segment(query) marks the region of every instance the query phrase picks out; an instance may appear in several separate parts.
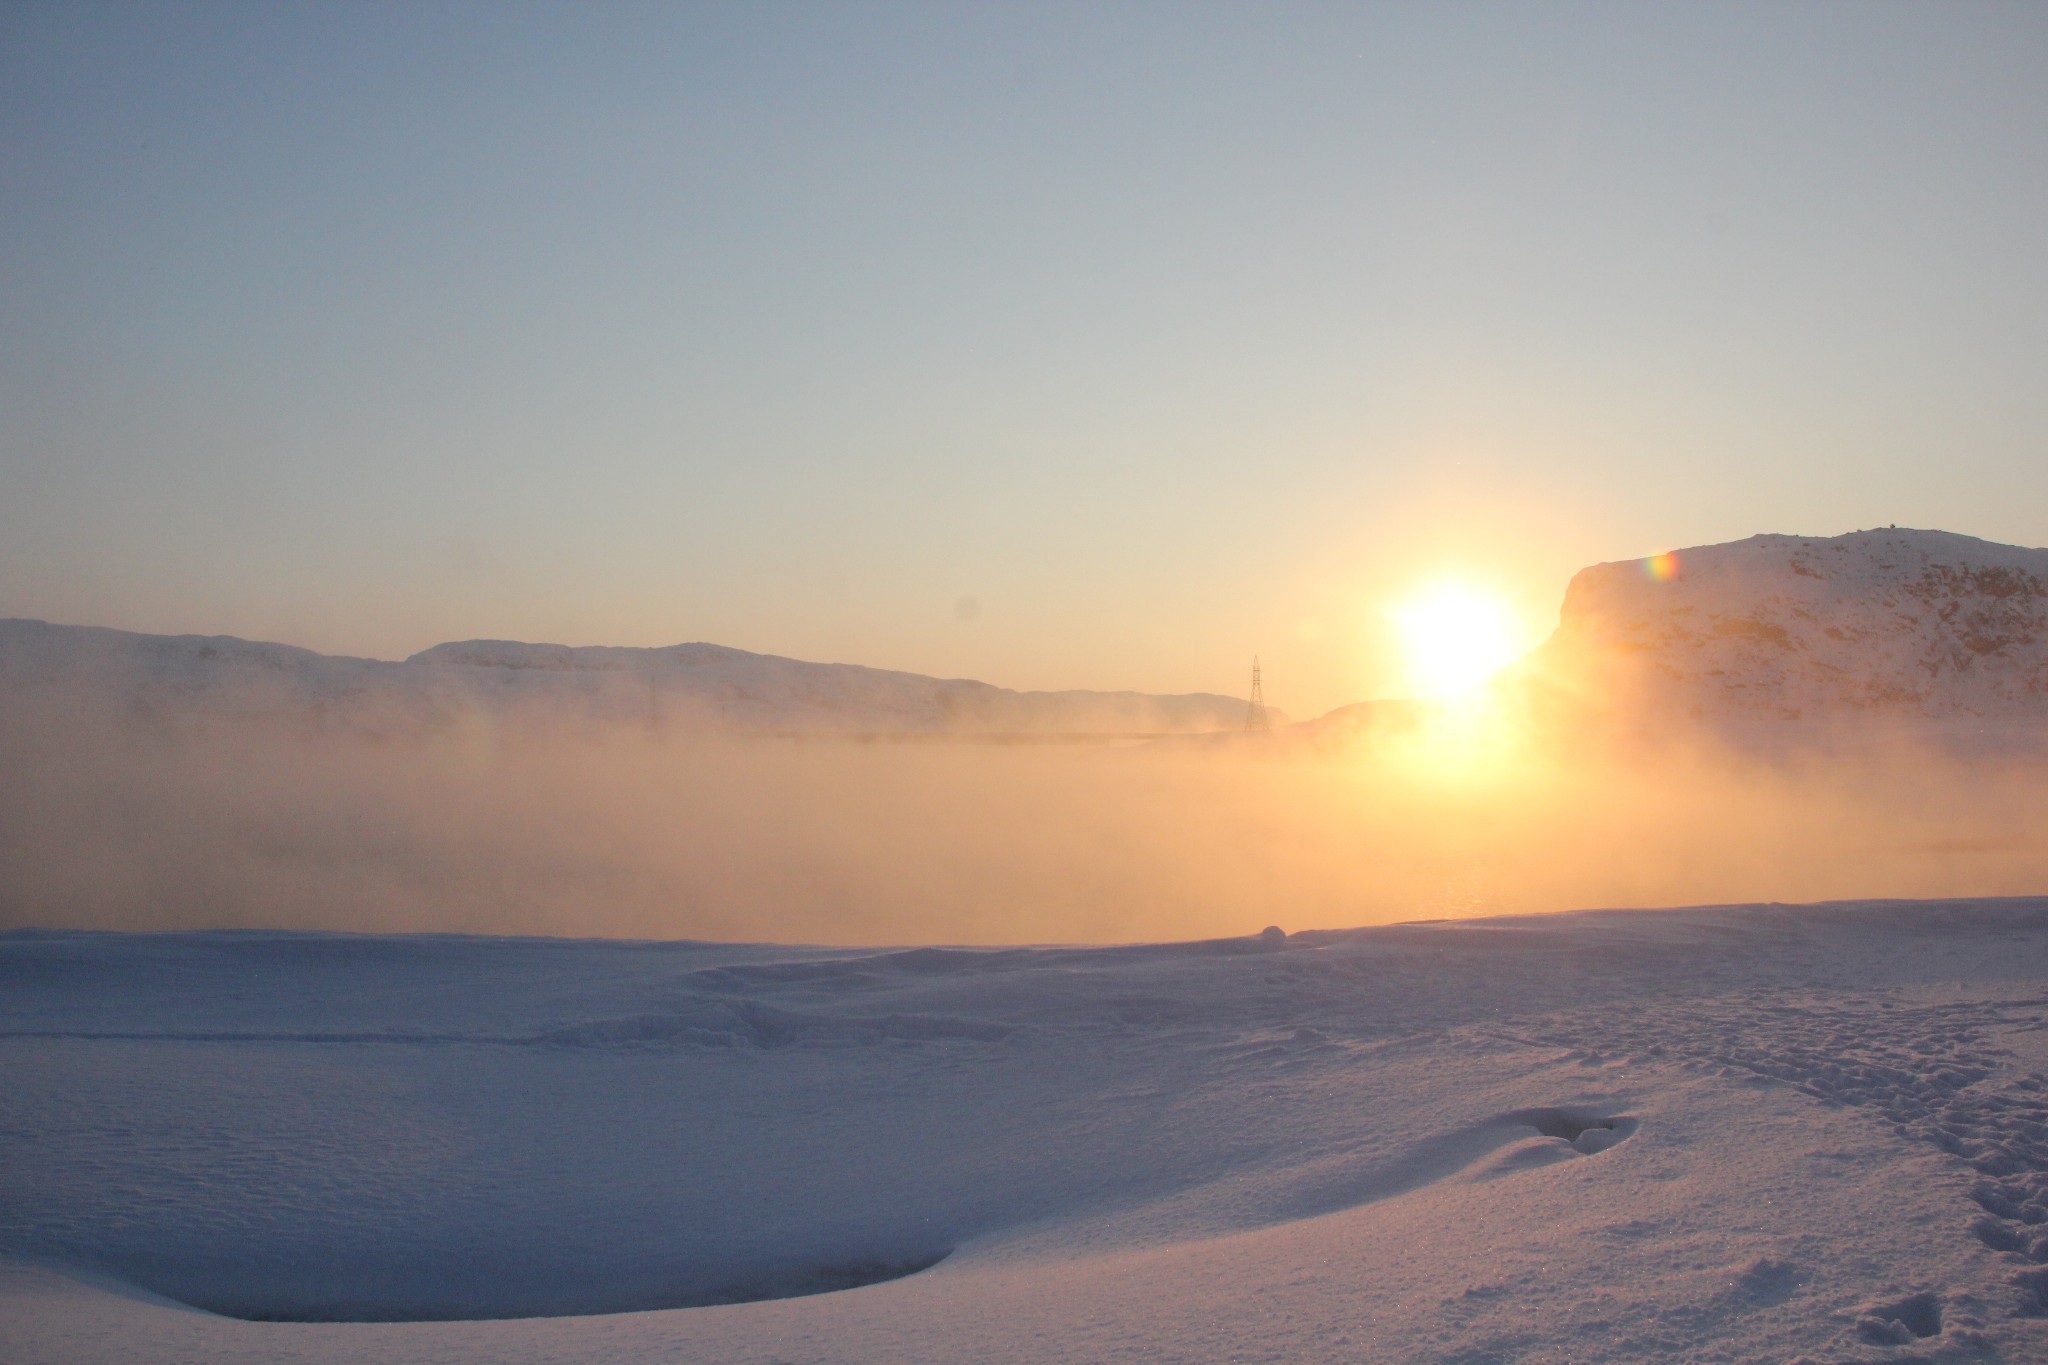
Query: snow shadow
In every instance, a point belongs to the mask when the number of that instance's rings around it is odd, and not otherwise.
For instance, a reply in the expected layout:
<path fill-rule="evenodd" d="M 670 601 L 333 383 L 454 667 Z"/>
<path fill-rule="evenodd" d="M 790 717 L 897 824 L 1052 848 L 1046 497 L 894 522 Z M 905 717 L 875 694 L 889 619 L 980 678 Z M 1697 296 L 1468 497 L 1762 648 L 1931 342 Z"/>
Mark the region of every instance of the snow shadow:
<path fill-rule="evenodd" d="M 1263 1221 L 1282 1222 L 1321 1216 L 1400 1196 L 1446 1181 L 1480 1182 L 1543 1166 L 1593 1156 L 1611 1149 L 1635 1134 L 1641 1122 L 1634 1117 L 1578 1106 L 1546 1106 L 1513 1110 L 1414 1144 L 1397 1156 L 1363 1167 L 1345 1163 L 1303 1174 Z"/>
<path fill-rule="evenodd" d="M 591 1316 L 737 1304 L 841 1292 L 905 1278 L 936 1266 L 952 1253 L 950 1249 L 929 1253 L 760 1268 L 723 1277 L 714 1272 L 688 1275 L 667 1289 L 647 1284 L 625 1284 L 607 1268 L 557 1267 L 555 1275 L 505 1278 L 464 1274 L 461 1267 L 440 1266 L 417 1273 L 365 1271 L 332 1277 L 268 1273 L 263 1265 L 220 1266 L 169 1276 L 176 1288 L 158 1290 L 162 1297 L 206 1313 L 248 1321 L 303 1323 L 379 1323 L 471 1321 Z"/>
<path fill-rule="evenodd" d="M 1943 1328 L 1943 1305 L 1940 1296 L 1930 1292 L 1921 1292 L 1866 1307 L 1859 1316 L 1858 1334 L 1863 1340 L 1875 1345 L 1902 1345 L 1939 1335 Z"/>
<path fill-rule="evenodd" d="M 1605 1150 L 1625 1140 L 1635 1132 L 1639 1122 L 1630 1116 L 1601 1116 L 1585 1110 L 1558 1108 L 1532 1108 L 1513 1112 L 1503 1117 L 1509 1122 L 1531 1126 L 1543 1137 L 1559 1139 L 1586 1155 Z"/>

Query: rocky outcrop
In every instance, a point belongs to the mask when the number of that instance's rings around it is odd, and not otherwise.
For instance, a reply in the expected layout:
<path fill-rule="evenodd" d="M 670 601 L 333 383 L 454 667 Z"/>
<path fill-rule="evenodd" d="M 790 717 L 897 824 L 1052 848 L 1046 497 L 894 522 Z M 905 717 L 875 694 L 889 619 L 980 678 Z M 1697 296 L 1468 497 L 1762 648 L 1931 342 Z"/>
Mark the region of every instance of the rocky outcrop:
<path fill-rule="evenodd" d="M 1503 688 L 1551 705 L 1701 719 L 1810 721 L 1881 715 L 1917 719 L 2048 720 L 2048 550 L 2013 547 L 1944 532 L 1887 528 L 1828 538 L 1770 535 L 1680 551 L 1664 560 L 1606 563 L 1583 570 L 1569 585 L 1556 634 L 1502 680 Z"/>

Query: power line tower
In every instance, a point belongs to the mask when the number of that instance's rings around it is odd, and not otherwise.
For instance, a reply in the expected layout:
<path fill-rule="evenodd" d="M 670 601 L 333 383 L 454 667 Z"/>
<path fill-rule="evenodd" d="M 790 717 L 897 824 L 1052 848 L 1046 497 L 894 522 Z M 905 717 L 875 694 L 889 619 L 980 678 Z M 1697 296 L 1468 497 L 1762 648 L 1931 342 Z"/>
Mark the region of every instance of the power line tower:
<path fill-rule="evenodd" d="M 1244 729 L 1247 734 L 1262 734 L 1269 732 L 1269 723 L 1263 696 L 1261 673 L 1259 661 L 1255 655 L 1253 666 L 1249 700 Z"/>

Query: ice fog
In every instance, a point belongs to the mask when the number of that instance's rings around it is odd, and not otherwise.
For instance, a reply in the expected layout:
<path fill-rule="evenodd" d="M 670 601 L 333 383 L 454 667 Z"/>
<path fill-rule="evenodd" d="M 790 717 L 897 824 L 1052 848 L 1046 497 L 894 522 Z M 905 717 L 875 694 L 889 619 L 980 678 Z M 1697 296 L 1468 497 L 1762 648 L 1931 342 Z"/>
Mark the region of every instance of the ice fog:
<path fill-rule="evenodd" d="M 1197 937 L 1591 906 L 2037 893 L 2048 873 L 2048 768 L 2036 758 L 1956 751 L 1895 735 L 1772 751 L 1702 742 L 1536 744 L 1430 724 L 1369 743 L 1183 741 L 1134 746 L 798 741 L 612 728 L 548 734 L 459 727 L 430 740 L 393 742 L 220 723 L 174 727 L 113 724 L 89 710 L 12 708 L 0 726 L 0 926 L 451 931 L 859 944 L 1141 941 Z"/>

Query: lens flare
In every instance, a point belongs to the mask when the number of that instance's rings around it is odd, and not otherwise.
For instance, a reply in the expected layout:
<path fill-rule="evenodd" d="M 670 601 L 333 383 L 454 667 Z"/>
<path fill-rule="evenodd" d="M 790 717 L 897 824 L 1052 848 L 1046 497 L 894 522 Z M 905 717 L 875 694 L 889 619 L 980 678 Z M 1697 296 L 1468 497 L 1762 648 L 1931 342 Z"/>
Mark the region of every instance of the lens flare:
<path fill-rule="evenodd" d="M 1674 550 L 1647 557 L 1643 562 L 1645 574 L 1653 581 L 1660 583 L 1674 581 L 1680 574 L 1679 556 Z"/>
<path fill-rule="evenodd" d="M 1411 684 L 1422 697 L 1443 699 L 1470 695 L 1521 652 L 1514 613 L 1500 597 L 1457 582 L 1431 585 L 1391 612 L 1402 637 Z"/>

